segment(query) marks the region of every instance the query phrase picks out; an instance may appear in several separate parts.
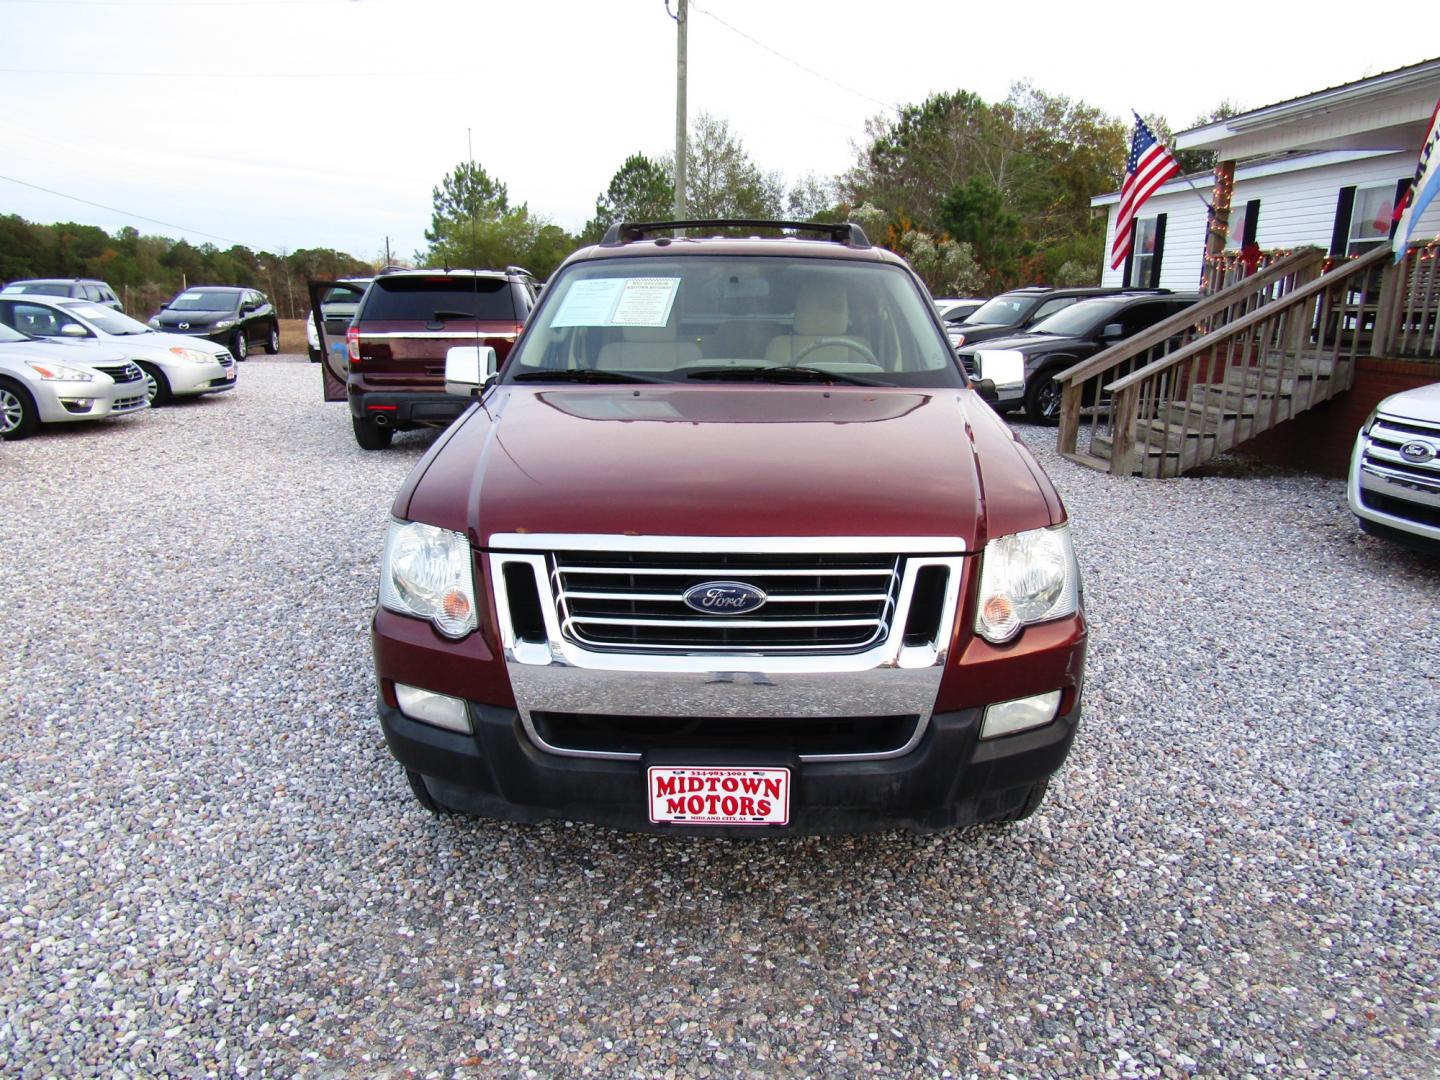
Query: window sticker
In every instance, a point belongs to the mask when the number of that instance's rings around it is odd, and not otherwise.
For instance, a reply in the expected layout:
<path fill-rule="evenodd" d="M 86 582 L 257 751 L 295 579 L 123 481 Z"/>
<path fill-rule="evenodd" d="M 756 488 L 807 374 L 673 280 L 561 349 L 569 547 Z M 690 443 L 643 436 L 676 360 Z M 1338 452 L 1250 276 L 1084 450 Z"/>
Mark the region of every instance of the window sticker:
<path fill-rule="evenodd" d="M 668 322 L 680 282 L 679 278 L 646 277 L 589 279 L 577 282 L 568 291 L 559 311 L 551 323 L 551 327 L 594 326 L 664 327 Z"/>

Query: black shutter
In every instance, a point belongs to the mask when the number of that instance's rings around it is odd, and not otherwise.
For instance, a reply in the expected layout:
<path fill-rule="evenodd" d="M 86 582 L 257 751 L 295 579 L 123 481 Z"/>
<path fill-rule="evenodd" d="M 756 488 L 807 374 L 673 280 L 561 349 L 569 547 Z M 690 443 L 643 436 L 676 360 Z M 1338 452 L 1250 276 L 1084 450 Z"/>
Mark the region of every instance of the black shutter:
<path fill-rule="evenodd" d="M 1256 243 L 1260 205 L 1260 200 L 1254 199 L 1246 203 L 1241 243 L 1241 248 L 1248 247 Z"/>
<path fill-rule="evenodd" d="M 1397 181 L 1396 192 L 1393 205 L 1397 212 L 1403 204 L 1406 196 L 1413 183 L 1413 177 L 1405 177 Z M 1398 215 L 1391 221 L 1390 236 L 1392 240 L 1398 227 Z"/>
<path fill-rule="evenodd" d="M 1154 249 L 1147 286 L 1151 288 L 1159 288 L 1161 265 L 1165 237 L 1167 214 L 1159 214 L 1155 220 Z"/>
<path fill-rule="evenodd" d="M 1355 199 L 1356 187 L 1352 185 L 1340 188 L 1329 254 L 1333 256 L 1345 255 Z"/>
<path fill-rule="evenodd" d="M 1134 238 L 1132 232 L 1132 243 L 1130 248 L 1126 254 L 1122 274 L 1122 287 L 1127 288 L 1131 287 L 1131 282 L 1133 266 L 1134 250 L 1133 242 Z"/>

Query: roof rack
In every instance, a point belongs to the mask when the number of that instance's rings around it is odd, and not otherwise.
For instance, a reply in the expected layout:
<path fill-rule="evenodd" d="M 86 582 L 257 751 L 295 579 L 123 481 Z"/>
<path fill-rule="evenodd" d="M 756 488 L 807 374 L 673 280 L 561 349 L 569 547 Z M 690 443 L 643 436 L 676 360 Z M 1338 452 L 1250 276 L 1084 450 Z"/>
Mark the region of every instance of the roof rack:
<path fill-rule="evenodd" d="M 805 222 L 761 219 L 696 219 L 655 222 L 617 222 L 610 226 L 601 242 L 601 246 L 616 246 L 662 233 L 670 233 L 685 229 L 718 228 L 750 228 L 783 229 L 824 234 L 830 241 L 853 247 L 866 248 L 872 246 L 860 225 L 851 222 L 837 223 Z"/>

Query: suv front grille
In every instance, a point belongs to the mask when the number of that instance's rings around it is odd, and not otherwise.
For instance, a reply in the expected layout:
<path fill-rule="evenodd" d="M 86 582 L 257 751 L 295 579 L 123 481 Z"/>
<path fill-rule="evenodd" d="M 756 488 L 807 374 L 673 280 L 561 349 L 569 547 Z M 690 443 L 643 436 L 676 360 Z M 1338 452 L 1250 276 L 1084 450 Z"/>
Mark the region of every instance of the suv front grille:
<path fill-rule="evenodd" d="M 535 730 L 546 745 L 572 752 L 637 755 L 656 749 L 696 751 L 732 749 L 742 745 L 746 750 L 802 755 L 887 755 L 903 749 L 914 738 L 920 716 L 786 718 L 626 716 L 537 711 L 531 715 Z"/>
<path fill-rule="evenodd" d="M 900 584 L 900 560 L 894 556 L 838 554 L 789 555 L 557 552 L 547 559 L 562 634 L 586 648 L 649 652 L 660 650 L 747 652 L 839 652 L 864 649 L 888 635 Z M 693 610 L 683 600 L 688 589 L 710 582 L 739 582 L 765 592 L 765 604 L 748 614 L 720 615 Z"/>
<path fill-rule="evenodd" d="M 1373 423 L 1366 439 L 1362 460 L 1362 467 L 1393 482 L 1427 492 L 1440 492 L 1440 453 L 1425 462 L 1408 461 L 1401 453 L 1402 447 L 1411 442 L 1425 442 L 1440 451 L 1440 425 L 1431 425 L 1411 420 L 1403 421 L 1392 420 L 1382 416 Z"/>

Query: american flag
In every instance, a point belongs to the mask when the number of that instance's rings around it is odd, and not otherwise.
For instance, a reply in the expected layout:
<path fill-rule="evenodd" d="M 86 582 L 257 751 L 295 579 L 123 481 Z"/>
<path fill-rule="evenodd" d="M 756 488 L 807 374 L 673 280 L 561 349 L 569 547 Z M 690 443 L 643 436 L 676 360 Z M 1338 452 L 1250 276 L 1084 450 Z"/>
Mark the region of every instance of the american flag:
<path fill-rule="evenodd" d="M 1173 156 L 1156 138 L 1137 113 L 1136 122 L 1123 183 L 1114 239 L 1112 245 L 1112 269 L 1120 266 L 1131 251 L 1135 216 L 1141 206 L 1166 180 L 1180 173 L 1180 166 Z"/>

